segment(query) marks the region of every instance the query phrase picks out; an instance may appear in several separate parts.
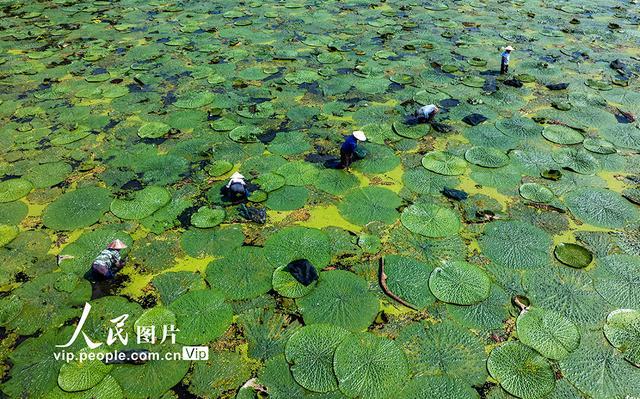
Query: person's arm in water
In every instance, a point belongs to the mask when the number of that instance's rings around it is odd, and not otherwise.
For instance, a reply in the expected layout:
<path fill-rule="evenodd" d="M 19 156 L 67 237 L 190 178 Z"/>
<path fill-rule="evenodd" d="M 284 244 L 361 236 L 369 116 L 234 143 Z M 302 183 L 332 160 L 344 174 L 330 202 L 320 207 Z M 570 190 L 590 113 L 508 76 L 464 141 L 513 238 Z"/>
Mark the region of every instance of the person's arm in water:
<path fill-rule="evenodd" d="M 118 270 L 122 269 L 125 265 L 125 261 L 122 257 L 120 251 L 116 250 L 112 255 L 114 267 Z"/>

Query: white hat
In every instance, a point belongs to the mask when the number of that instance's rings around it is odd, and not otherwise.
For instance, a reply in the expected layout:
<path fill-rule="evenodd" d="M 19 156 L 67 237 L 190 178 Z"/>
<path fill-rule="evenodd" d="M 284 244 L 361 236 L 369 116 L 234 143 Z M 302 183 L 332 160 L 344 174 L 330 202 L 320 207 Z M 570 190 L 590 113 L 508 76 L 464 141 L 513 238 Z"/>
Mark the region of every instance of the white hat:
<path fill-rule="evenodd" d="M 514 49 L 513 47 L 509 45 L 510 46 L 508 46 L 504 49 L 508 51 L 513 51 Z"/>
<path fill-rule="evenodd" d="M 357 130 L 358 131 L 353 131 L 352 135 L 358 140 L 361 141 L 367 141 L 365 133 L 363 131 Z"/>
<path fill-rule="evenodd" d="M 122 241 L 118 239 L 116 239 L 109 244 L 107 248 L 112 249 L 116 249 L 118 250 L 127 248 L 127 245 Z"/>
<path fill-rule="evenodd" d="M 245 177 L 241 174 L 238 172 L 236 172 L 232 174 L 231 179 L 245 179 Z"/>

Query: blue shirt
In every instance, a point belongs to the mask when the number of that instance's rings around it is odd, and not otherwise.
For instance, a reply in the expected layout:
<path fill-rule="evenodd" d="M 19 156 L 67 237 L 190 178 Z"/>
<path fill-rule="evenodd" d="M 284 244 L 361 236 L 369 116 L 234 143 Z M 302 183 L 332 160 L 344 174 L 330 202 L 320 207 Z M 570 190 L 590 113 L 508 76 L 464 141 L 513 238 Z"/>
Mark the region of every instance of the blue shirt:
<path fill-rule="evenodd" d="M 510 60 L 510 53 L 506 51 L 505 50 L 502 54 L 502 62 L 505 64 L 509 64 Z"/>
<path fill-rule="evenodd" d="M 346 137 L 344 142 L 341 147 L 342 150 L 348 152 L 354 152 L 357 147 L 357 144 L 358 140 L 352 135 L 350 135 Z"/>

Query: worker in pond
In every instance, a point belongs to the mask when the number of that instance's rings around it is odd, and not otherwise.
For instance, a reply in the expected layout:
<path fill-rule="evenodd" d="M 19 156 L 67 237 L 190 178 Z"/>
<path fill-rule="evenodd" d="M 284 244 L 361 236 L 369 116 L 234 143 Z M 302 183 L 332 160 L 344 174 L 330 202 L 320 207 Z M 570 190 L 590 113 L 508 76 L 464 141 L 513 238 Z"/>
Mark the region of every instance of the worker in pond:
<path fill-rule="evenodd" d="M 124 266 L 125 262 L 121 255 L 121 251 L 127 248 L 127 246 L 123 241 L 116 239 L 109 244 L 106 249 L 102 250 L 93 262 L 91 272 L 94 279 L 101 280 L 112 279 L 116 274 Z"/>
<path fill-rule="evenodd" d="M 508 73 L 509 69 L 510 58 L 511 52 L 515 49 L 511 46 L 507 46 L 504 51 L 501 55 L 501 69 L 500 74 L 503 75 L 507 73 Z"/>
<path fill-rule="evenodd" d="M 366 136 L 364 132 L 359 130 L 357 131 L 353 131 L 352 135 L 346 136 L 340 150 L 341 158 L 341 164 L 342 168 L 349 170 L 350 166 L 354 159 L 355 154 L 358 147 L 358 143 L 366 141 Z"/>
<path fill-rule="evenodd" d="M 232 173 L 232 175 L 228 183 L 224 188 L 224 194 L 232 201 L 241 201 L 247 198 L 250 194 L 247 188 L 247 184 L 243 175 L 238 172 Z"/>
<path fill-rule="evenodd" d="M 422 107 L 415 111 L 414 115 L 417 119 L 418 123 L 431 123 L 435 117 L 440 111 L 440 108 L 433 104 L 429 104 Z"/>

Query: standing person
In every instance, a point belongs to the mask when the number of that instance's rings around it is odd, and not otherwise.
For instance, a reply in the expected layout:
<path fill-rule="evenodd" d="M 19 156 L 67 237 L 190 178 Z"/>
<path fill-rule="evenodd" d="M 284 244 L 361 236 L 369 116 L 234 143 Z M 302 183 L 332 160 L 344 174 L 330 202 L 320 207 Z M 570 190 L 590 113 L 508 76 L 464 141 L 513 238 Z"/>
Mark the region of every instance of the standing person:
<path fill-rule="evenodd" d="M 241 200 L 245 198 L 249 195 L 248 191 L 246 187 L 245 177 L 241 174 L 239 172 L 235 172 L 231 177 L 229 181 L 225 187 L 227 195 L 233 200 Z"/>
<path fill-rule="evenodd" d="M 508 73 L 511 52 L 515 49 L 511 46 L 507 46 L 504 51 L 501 55 L 501 69 L 500 74 L 502 75 Z"/>
<path fill-rule="evenodd" d="M 366 137 L 363 131 L 354 131 L 351 135 L 347 136 L 341 147 L 340 151 L 341 157 L 341 165 L 343 168 L 348 170 L 350 166 L 353 161 L 354 154 L 357 148 L 358 142 L 362 141 L 366 141 Z"/>
<path fill-rule="evenodd" d="M 103 280 L 112 279 L 119 270 L 121 270 L 125 263 L 121 256 L 120 251 L 128 247 L 122 240 L 116 239 L 109 244 L 106 249 L 102 250 L 92 263 L 92 273 L 94 278 Z"/>
<path fill-rule="evenodd" d="M 415 111 L 414 115 L 417 119 L 418 123 L 431 123 L 436 115 L 440 112 L 440 108 L 433 104 L 429 104 L 422 107 Z"/>

